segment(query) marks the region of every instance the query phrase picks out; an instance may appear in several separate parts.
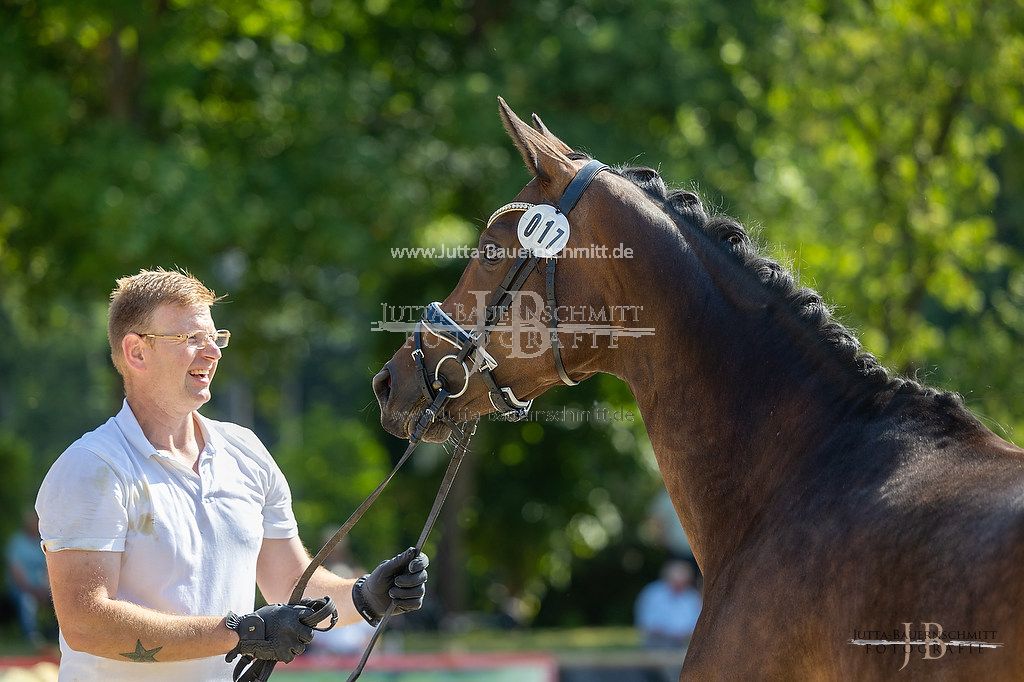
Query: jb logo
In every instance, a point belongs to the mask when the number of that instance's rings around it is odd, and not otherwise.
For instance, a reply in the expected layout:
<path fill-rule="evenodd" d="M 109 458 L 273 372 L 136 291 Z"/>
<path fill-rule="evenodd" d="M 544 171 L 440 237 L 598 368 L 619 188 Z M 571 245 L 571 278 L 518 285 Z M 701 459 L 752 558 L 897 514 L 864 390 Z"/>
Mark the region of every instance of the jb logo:
<path fill-rule="evenodd" d="M 870 630 L 866 631 L 854 630 L 854 639 L 848 640 L 851 644 L 864 647 L 866 653 L 898 653 L 902 647 L 904 658 L 900 671 L 906 668 L 915 650 L 921 653 L 924 660 L 941 660 L 947 653 L 962 654 L 980 654 L 987 650 L 1001 648 L 1003 644 L 995 641 L 996 630 L 963 630 L 945 631 L 938 622 L 921 622 L 921 630 L 913 630 L 914 623 L 903 622 L 901 628 L 895 628 L 890 631 Z"/>
<path fill-rule="evenodd" d="M 903 623 L 905 635 L 904 650 L 905 658 L 900 670 L 903 670 L 909 662 L 912 650 L 915 644 L 923 643 L 924 647 L 924 653 L 923 658 L 927 660 L 932 660 L 941 658 L 946 654 L 947 644 L 941 639 L 943 632 L 942 627 L 939 623 L 922 622 L 923 634 L 923 642 L 912 641 L 911 634 L 912 623 Z M 938 646 L 938 655 L 932 655 L 932 645 Z M 936 631 L 934 637 L 932 635 L 932 628 L 934 627 Z"/>

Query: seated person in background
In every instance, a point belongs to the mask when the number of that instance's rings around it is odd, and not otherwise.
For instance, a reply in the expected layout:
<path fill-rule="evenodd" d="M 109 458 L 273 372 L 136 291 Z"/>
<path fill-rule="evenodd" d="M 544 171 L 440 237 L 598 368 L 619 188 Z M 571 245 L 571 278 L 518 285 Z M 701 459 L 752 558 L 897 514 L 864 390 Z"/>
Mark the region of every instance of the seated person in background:
<path fill-rule="evenodd" d="M 694 583 L 694 570 L 687 562 L 680 560 L 670 560 L 663 567 L 660 578 L 644 587 L 635 602 L 635 624 L 642 632 L 644 645 L 651 648 L 683 648 L 692 634 L 702 607 L 702 598 Z"/>
<path fill-rule="evenodd" d="M 50 593 L 45 557 L 40 547 L 40 539 L 38 529 L 38 518 L 32 509 L 23 516 L 22 525 L 8 540 L 5 549 L 5 560 L 8 589 L 16 607 L 19 624 L 24 638 L 30 643 L 38 648 L 45 643 L 39 624 L 39 608 L 41 604 L 49 609 Z"/>

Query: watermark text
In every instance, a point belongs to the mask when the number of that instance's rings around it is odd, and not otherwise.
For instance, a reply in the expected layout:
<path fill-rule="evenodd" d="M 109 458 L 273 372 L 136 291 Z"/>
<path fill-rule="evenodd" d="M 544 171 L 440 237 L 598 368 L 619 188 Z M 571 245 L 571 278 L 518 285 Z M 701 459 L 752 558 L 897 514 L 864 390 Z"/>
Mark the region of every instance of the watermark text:
<path fill-rule="evenodd" d="M 459 260 L 476 259 L 482 255 L 491 260 L 510 258 L 514 259 L 523 256 L 531 256 L 530 250 L 522 247 L 506 248 L 492 245 L 482 248 L 466 245 L 449 246 L 443 244 L 437 247 L 391 247 L 391 257 L 395 259 L 416 259 Z M 603 259 L 633 259 L 633 248 L 620 244 L 616 246 L 601 245 L 595 244 L 576 247 L 565 247 L 559 254 L 558 258 Z"/>

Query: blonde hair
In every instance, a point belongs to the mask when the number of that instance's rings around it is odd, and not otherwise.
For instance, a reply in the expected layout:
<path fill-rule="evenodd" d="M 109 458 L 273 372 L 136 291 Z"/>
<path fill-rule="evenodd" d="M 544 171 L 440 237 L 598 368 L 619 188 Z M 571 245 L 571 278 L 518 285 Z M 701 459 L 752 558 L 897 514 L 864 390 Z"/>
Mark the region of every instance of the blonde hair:
<path fill-rule="evenodd" d="M 201 305 L 209 307 L 222 298 L 185 270 L 168 271 L 161 268 L 153 270 L 142 270 L 136 275 L 127 276 L 116 280 L 117 287 L 111 292 L 108 316 L 108 336 L 113 364 L 123 377 L 126 373 L 121 344 L 125 336 L 131 333 L 146 332 L 153 313 L 159 306 L 167 304 L 185 307 Z"/>

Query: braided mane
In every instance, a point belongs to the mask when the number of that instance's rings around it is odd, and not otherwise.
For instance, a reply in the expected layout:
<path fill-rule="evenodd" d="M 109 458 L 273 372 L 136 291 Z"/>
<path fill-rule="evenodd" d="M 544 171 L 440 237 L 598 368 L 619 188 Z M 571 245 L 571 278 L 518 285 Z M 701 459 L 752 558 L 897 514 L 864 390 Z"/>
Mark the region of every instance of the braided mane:
<path fill-rule="evenodd" d="M 917 394 L 947 403 L 963 404 L 958 394 L 925 386 L 916 381 L 894 375 L 870 353 L 865 351 L 852 331 L 836 320 L 820 294 L 812 289 L 798 286 L 792 273 L 781 264 L 763 255 L 752 242 L 743 226 L 733 218 L 724 215 L 707 213 L 698 195 L 690 190 L 669 190 L 658 172 L 648 167 L 616 167 L 615 172 L 631 181 L 664 207 L 665 212 L 680 229 L 695 228 L 702 231 L 750 270 L 765 287 L 774 292 L 792 308 L 798 318 L 806 323 L 817 335 L 825 346 L 832 349 L 841 362 L 849 365 L 875 387 L 910 394 Z"/>

